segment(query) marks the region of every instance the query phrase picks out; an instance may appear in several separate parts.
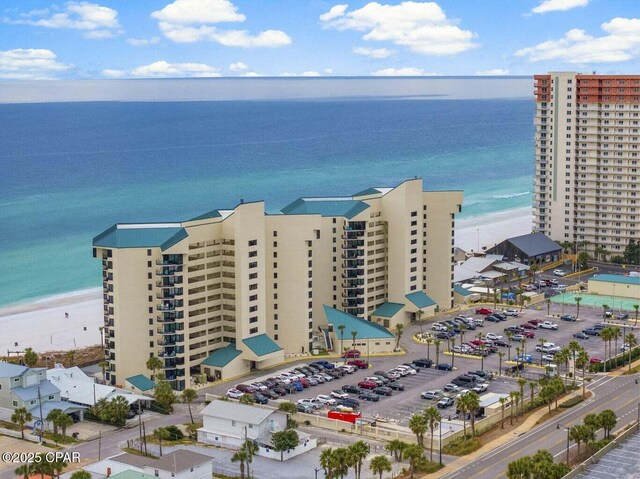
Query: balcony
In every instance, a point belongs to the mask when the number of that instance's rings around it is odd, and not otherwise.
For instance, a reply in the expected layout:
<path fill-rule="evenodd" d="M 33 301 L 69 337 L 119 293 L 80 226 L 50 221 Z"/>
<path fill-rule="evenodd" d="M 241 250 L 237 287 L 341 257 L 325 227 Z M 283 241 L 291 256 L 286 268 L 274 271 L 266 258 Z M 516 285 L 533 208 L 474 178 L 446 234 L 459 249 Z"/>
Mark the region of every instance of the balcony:
<path fill-rule="evenodd" d="M 183 294 L 183 288 L 177 288 L 167 287 L 162 290 L 162 292 L 157 293 L 156 297 L 159 299 L 172 299 L 176 296 L 179 296 Z"/>
<path fill-rule="evenodd" d="M 365 313 L 365 309 L 360 307 L 355 307 L 357 308 L 345 308 L 345 312 L 354 316 L 360 316 L 364 314 Z"/>
<path fill-rule="evenodd" d="M 345 240 L 342 246 L 342 249 L 356 249 L 364 246 L 365 241 L 361 239 L 356 239 L 358 240 Z"/>
<path fill-rule="evenodd" d="M 167 300 L 163 302 L 158 304 L 157 305 L 156 309 L 159 311 L 173 311 L 177 308 L 182 308 L 183 306 L 183 300 Z"/>
<path fill-rule="evenodd" d="M 342 276 L 343 279 L 359 278 L 364 275 L 364 269 L 349 269 L 349 270 L 343 273 Z"/>
<path fill-rule="evenodd" d="M 171 266 L 164 266 L 163 268 L 156 270 L 156 274 L 160 276 L 173 276 L 177 273 L 181 273 L 183 271 L 183 267 L 180 265 L 175 265 Z"/>
<path fill-rule="evenodd" d="M 364 221 L 358 221 L 356 222 L 349 222 L 345 228 L 345 231 L 360 231 L 364 232 L 366 228 L 366 222 Z"/>
<path fill-rule="evenodd" d="M 364 256 L 364 250 L 352 250 L 341 255 L 343 260 L 344 259 L 356 259 L 361 257 Z"/>
<path fill-rule="evenodd" d="M 355 231 L 347 231 L 340 237 L 344 240 L 357 240 L 363 238 L 365 233 L 364 231 L 357 231 L 353 230 Z"/>
<path fill-rule="evenodd" d="M 343 301 L 343 307 L 347 308 L 352 307 L 357 307 L 364 304 L 365 301 L 364 298 L 350 298 L 352 299 L 347 299 Z"/>
<path fill-rule="evenodd" d="M 182 255 L 163 255 L 163 259 L 160 260 L 156 260 L 156 264 L 165 266 L 168 265 L 181 265 L 183 264 L 183 260 Z"/>
<path fill-rule="evenodd" d="M 170 277 L 165 277 L 160 280 L 156 282 L 156 286 L 161 287 L 172 287 L 177 284 L 182 284 L 183 282 L 183 277 L 181 276 L 168 276 Z"/>
<path fill-rule="evenodd" d="M 363 287 L 358 289 L 351 289 L 342 293 L 342 297 L 345 298 L 357 298 L 360 296 L 364 295 L 364 291 Z"/>
<path fill-rule="evenodd" d="M 351 279 L 343 281 L 343 288 L 348 289 L 355 288 L 359 288 L 364 285 L 364 279 L 362 278 L 360 279 Z"/>
<path fill-rule="evenodd" d="M 352 260 L 347 260 L 343 262 L 343 267 L 346 269 L 356 269 L 365 265 L 364 259 L 350 259 Z"/>

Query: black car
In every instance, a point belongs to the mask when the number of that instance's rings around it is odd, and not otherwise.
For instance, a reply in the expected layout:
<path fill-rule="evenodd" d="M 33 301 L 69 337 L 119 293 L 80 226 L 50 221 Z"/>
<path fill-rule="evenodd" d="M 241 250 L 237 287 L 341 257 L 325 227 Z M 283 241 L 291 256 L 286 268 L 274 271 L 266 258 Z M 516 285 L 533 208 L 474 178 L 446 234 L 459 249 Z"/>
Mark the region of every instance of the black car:
<path fill-rule="evenodd" d="M 629 314 L 627 313 L 621 313 L 617 315 L 616 314 L 616 319 L 621 320 L 625 320 L 629 319 Z"/>
<path fill-rule="evenodd" d="M 501 320 L 501 319 L 494 315 L 489 315 L 484 318 L 486 320 L 484 321 L 495 322 L 500 322 Z"/>
<path fill-rule="evenodd" d="M 392 389 L 388 387 L 384 386 L 379 386 L 381 387 L 374 388 L 372 392 L 379 395 L 390 396 L 392 395 Z"/>
<path fill-rule="evenodd" d="M 337 400 L 337 405 L 348 407 L 355 409 L 359 408 L 360 404 L 361 403 L 357 400 L 352 398 L 346 398 L 348 399 Z"/>
<path fill-rule="evenodd" d="M 508 317 L 507 316 L 506 314 L 498 312 L 494 312 L 493 315 L 493 316 L 497 317 L 502 321 L 506 321 Z"/>
<path fill-rule="evenodd" d="M 495 346 L 504 347 L 510 347 L 510 343 L 509 342 L 505 340 L 499 339 L 500 340 L 495 340 L 494 343 Z"/>
<path fill-rule="evenodd" d="M 383 385 L 385 385 L 392 381 L 388 378 L 380 375 L 379 374 L 375 374 L 371 376 L 379 379 L 382 381 Z"/>
<path fill-rule="evenodd" d="M 276 382 L 272 380 L 267 380 L 263 381 L 263 383 L 267 388 L 271 389 L 277 386 Z"/>
<path fill-rule="evenodd" d="M 451 337 L 450 336 L 447 332 L 439 332 L 434 336 L 438 339 L 443 340 L 447 340 Z"/>
<path fill-rule="evenodd" d="M 268 398 L 264 395 L 261 393 L 257 392 L 253 394 L 256 403 L 261 404 L 267 404 L 268 402 Z"/>
<path fill-rule="evenodd" d="M 136 412 L 132 410 L 129 410 L 126 417 L 127 419 L 131 419 L 135 417 L 136 416 Z"/>
<path fill-rule="evenodd" d="M 452 370 L 452 366 L 448 363 L 441 363 L 437 365 L 436 365 L 435 369 L 439 370 L 450 371 Z"/>
<path fill-rule="evenodd" d="M 267 398 L 270 399 L 278 399 L 279 397 L 279 395 L 273 391 L 271 390 L 264 390 L 266 391 L 261 391 L 260 395 L 261 394 Z"/>
<path fill-rule="evenodd" d="M 413 363 L 420 367 L 429 368 L 433 365 L 433 361 L 430 359 L 424 358 L 420 358 L 415 360 L 414 359 Z"/>
<path fill-rule="evenodd" d="M 574 316 L 570 315 L 564 315 L 560 317 L 560 320 L 564 321 L 575 322 L 576 320 L 576 318 Z"/>
<path fill-rule="evenodd" d="M 370 401 L 375 402 L 379 401 L 379 395 L 368 392 L 366 392 L 359 395 L 359 399 L 366 401 Z"/>
<path fill-rule="evenodd" d="M 285 387 L 281 386 L 275 386 L 277 387 L 273 388 L 273 392 L 274 392 L 280 396 L 283 396 L 287 394 L 288 392 L 288 391 Z"/>
<path fill-rule="evenodd" d="M 600 336 L 600 332 L 598 329 L 592 328 L 588 328 L 581 331 L 587 335 L 592 336 Z"/>
<path fill-rule="evenodd" d="M 335 379 L 337 379 L 343 376 L 344 374 L 344 372 L 338 369 L 332 369 L 334 370 L 330 370 L 324 371 L 325 374 L 329 374 L 331 376 Z"/>
<path fill-rule="evenodd" d="M 353 385 L 345 385 L 341 387 L 344 392 L 355 394 L 362 394 L 363 390 L 357 386 Z"/>
<path fill-rule="evenodd" d="M 578 332 L 573 335 L 574 338 L 579 339 L 589 339 L 589 335 L 588 335 L 583 332 Z"/>
<path fill-rule="evenodd" d="M 400 391 L 404 391 L 405 390 L 405 386 L 402 384 L 395 381 L 394 381 L 390 383 L 386 386 L 394 390 Z"/>
<path fill-rule="evenodd" d="M 504 327 L 504 332 L 520 333 L 524 330 L 518 326 L 509 326 L 505 328 Z"/>

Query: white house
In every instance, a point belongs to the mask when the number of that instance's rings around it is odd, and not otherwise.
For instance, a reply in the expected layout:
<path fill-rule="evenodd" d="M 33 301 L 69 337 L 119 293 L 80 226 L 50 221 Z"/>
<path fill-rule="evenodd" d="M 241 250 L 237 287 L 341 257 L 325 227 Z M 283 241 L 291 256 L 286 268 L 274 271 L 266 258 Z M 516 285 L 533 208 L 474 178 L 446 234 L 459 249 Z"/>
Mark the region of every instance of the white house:
<path fill-rule="evenodd" d="M 215 400 L 208 405 L 202 412 L 203 418 L 203 425 L 198 431 L 198 442 L 233 449 L 239 449 L 245 440 L 255 441 L 259 447 L 257 454 L 261 456 L 280 459 L 280 453 L 273 450 L 271 435 L 275 432 L 283 431 L 286 427 L 287 421 L 287 415 L 280 411 L 262 407 L 241 404 L 229 401 Z M 287 459 L 296 456 L 316 447 L 316 440 L 303 433 L 298 431 L 300 442 L 297 448 L 285 452 L 283 458 Z"/>

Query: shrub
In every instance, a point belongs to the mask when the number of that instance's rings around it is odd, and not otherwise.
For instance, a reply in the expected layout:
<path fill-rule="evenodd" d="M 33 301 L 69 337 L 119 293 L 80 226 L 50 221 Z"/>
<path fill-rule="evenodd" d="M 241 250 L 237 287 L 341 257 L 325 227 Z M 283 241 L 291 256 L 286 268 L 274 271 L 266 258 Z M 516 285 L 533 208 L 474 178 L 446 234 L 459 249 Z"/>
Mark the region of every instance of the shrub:
<path fill-rule="evenodd" d="M 561 404 L 559 404 L 559 408 L 570 408 L 578 404 L 583 401 L 583 397 L 580 395 L 581 396 L 576 396 L 568 400 Z"/>
<path fill-rule="evenodd" d="M 482 445 L 478 438 L 470 438 L 460 437 L 451 441 L 446 445 L 442 447 L 442 453 L 457 456 L 462 456 L 470 453 L 475 451 L 481 447 Z"/>
<path fill-rule="evenodd" d="M 163 440 L 169 440 L 174 441 L 183 439 L 184 435 L 182 431 L 175 425 L 171 425 L 163 428 L 163 432 L 162 437 Z"/>

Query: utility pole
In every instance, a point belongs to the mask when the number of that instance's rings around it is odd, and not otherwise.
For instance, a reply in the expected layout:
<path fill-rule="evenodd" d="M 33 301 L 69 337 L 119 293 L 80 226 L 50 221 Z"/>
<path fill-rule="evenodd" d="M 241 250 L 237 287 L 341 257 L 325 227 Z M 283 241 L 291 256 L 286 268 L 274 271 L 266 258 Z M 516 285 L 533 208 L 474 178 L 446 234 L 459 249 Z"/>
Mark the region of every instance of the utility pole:
<path fill-rule="evenodd" d="M 44 419 L 43 414 L 41 396 L 40 391 L 40 387 L 39 384 L 37 388 L 38 398 L 39 408 L 41 424 L 41 434 L 40 438 L 41 442 L 42 442 L 44 435 Z"/>
<path fill-rule="evenodd" d="M 99 431 L 98 446 L 98 461 L 102 460 L 101 459 L 101 430 Z"/>

